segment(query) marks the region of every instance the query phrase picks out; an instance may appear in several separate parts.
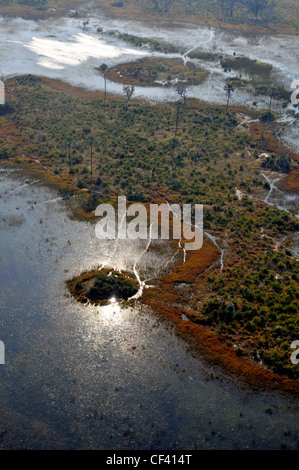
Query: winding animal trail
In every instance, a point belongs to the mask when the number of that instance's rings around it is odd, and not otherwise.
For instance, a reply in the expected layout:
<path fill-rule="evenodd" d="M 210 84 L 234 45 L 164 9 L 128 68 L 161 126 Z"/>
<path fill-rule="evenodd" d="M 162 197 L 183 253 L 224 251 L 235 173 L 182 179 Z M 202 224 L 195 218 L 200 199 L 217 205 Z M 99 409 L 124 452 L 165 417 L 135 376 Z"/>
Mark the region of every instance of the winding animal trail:
<path fill-rule="evenodd" d="M 282 191 L 278 189 L 275 185 L 275 183 L 279 181 L 281 179 L 278 177 L 271 181 L 269 177 L 267 177 L 262 171 L 262 175 L 266 180 L 269 184 L 270 185 L 270 189 L 265 199 L 264 200 L 265 203 L 269 203 L 269 204 L 274 205 L 272 204 L 268 202 L 271 195 L 273 191 L 273 190 L 277 190 L 277 191 L 282 193 Z"/>
<path fill-rule="evenodd" d="M 141 254 L 138 259 L 135 263 L 133 267 L 133 271 L 138 282 L 140 287 L 137 293 L 128 300 L 136 299 L 140 298 L 142 296 L 143 290 L 145 287 L 149 287 L 146 285 L 146 281 L 142 281 L 140 278 L 140 276 L 137 270 L 137 265 L 140 261 L 141 259 L 148 250 L 151 244 L 151 236 L 152 224 L 150 225 L 149 234 L 149 239 L 145 249 Z"/>
<path fill-rule="evenodd" d="M 209 42 L 211 42 L 215 34 L 213 30 L 211 30 L 210 33 L 210 37 L 206 40 L 194 46 L 183 54 L 182 58 L 184 62 L 185 67 L 187 62 L 189 54 L 198 48 Z M 191 60 L 193 60 L 189 58 L 189 62 Z"/>
<path fill-rule="evenodd" d="M 224 255 L 225 249 L 221 247 L 220 246 L 217 242 L 215 237 L 206 231 L 204 231 L 204 233 L 213 243 L 219 250 L 221 254 L 220 255 L 220 270 L 222 271 L 224 267 Z"/>

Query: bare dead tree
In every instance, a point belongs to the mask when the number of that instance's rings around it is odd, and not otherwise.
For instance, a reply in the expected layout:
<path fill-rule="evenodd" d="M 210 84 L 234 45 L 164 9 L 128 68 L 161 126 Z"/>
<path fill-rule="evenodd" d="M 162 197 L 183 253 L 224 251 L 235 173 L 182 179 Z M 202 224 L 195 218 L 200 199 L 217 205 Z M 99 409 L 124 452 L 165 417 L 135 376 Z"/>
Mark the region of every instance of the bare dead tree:
<path fill-rule="evenodd" d="M 124 85 L 123 87 L 123 91 L 125 95 L 126 101 L 125 106 L 126 111 L 128 107 L 128 104 L 133 95 L 135 90 L 135 86 L 133 85 Z"/>
<path fill-rule="evenodd" d="M 182 98 L 184 102 L 184 106 L 187 107 L 187 96 L 190 91 L 190 88 L 183 84 L 178 84 L 177 87 L 177 91 L 178 95 Z"/>

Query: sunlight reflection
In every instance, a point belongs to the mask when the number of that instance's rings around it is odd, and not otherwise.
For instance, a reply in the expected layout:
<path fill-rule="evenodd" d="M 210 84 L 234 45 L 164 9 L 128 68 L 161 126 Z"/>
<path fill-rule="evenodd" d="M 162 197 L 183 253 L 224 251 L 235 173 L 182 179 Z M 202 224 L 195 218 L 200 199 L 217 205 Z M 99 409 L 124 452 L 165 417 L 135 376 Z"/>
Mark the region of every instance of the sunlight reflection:
<path fill-rule="evenodd" d="M 125 313 L 126 309 L 121 308 L 120 304 L 116 302 L 116 298 L 112 298 L 109 305 L 98 307 L 98 313 L 100 314 L 101 318 L 109 322 L 109 324 L 119 325 L 123 323 L 125 319 Z"/>
<path fill-rule="evenodd" d="M 37 54 L 42 56 L 45 59 L 40 59 L 39 64 L 40 65 L 48 68 L 57 69 L 67 65 L 71 66 L 75 66 L 79 65 L 90 58 L 105 59 L 112 58 L 116 58 L 124 54 L 124 53 L 132 55 L 145 55 L 147 54 L 127 47 L 123 48 L 105 43 L 106 42 L 102 40 L 82 33 L 74 35 L 71 41 L 61 41 L 52 39 L 33 37 L 32 40 L 26 47 Z"/>

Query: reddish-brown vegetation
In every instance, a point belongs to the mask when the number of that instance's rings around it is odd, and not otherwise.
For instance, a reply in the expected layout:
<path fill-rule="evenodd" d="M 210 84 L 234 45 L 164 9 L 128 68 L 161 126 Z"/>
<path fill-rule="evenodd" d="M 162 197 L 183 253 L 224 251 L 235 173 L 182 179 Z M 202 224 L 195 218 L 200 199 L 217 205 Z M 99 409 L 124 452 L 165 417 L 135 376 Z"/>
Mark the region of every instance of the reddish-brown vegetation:
<path fill-rule="evenodd" d="M 276 136 L 272 132 L 267 130 L 264 134 L 264 138 L 263 142 L 266 147 L 268 151 L 274 152 L 279 155 L 287 153 L 294 161 L 299 161 L 299 156 L 287 148 L 280 145 L 278 140 Z M 260 122 L 251 122 L 250 125 L 250 132 L 252 136 L 255 141 L 262 141 L 262 133 L 264 128 L 264 124 Z"/>
<path fill-rule="evenodd" d="M 211 243 L 206 241 L 202 249 L 190 256 L 189 260 L 183 266 L 175 267 L 172 273 L 161 280 L 157 287 L 146 290 L 142 298 L 143 303 L 149 306 L 155 311 L 170 320 L 175 326 L 179 334 L 186 339 L 195 339 L 194 345 L 205 358 L 209 364 L 219 366 L 227 372 L 235 376 L 253 389 L 264 389 L 279 390 L 293 394 L 298 394 L 299 390 L 298 381 L 283 377 L 237 355 L 237 350 L 225 344 L 220 335 L 204 326 L 197 323 L 198 315 L 195 311 L 190 309 L 186 299 L 186 307 L 181 307 L 185 300 L 177 292 L 175 288 L 177 283 L 182 282 L 190 283 L 194 289 L 204 281 L 201 275 L 217 257 L 217 251 Z M 189 321 L 183 320 L 183 314 L 187 317 Z"/>
<path fill-rule="evenodd" d="M 295 193 L 299 193 L 299 169 L 294 169 L 284 178 L 280 181 L 279 185 L 279 189 L 284 190 L 282 191 L 287 191 Z"/>

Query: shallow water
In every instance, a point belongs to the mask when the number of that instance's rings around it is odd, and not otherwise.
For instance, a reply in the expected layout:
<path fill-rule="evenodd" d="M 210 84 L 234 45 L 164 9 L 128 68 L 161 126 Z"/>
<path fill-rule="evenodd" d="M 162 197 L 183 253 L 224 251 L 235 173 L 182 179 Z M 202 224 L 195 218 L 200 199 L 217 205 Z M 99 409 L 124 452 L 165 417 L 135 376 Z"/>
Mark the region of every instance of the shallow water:
<path fill-rule="evenodd" d="M 82 448 L 115 449 L 231 449 L 250 448 L 277 449 L 281 447 L 296 448 L 299 444 L 298 422 L 299 402 L 276 394 L 256 393 L 244 390 L 220 372 L 205 365 L 174 333 L 172 327 L 138 304 L 129 308 L 113 305 L 102 307 L 82 306 L 68 296 L 64 281 L 86 269 L 109 263 L 114 267 L 130 268 L 143 251 L 144 246 L 111 247 L 96 239 L 93 226 L 69 220 L 64 203 L 56 193 L 12 172 L 0 171 L 0 338 L 6 345 L 6 364 L 0 367 L 0 448 Z M 166 252 L 163 258 L 149 256 L 142 259 L 142 264 L 159 269 L 170 254 Z"/>
<path fill-rule="evenodd" d="M 5 76 L 28 73 L 55 78 L 90 89 L 104 89 L 104 80 L 95 69 L 104 61 L 110 66 L 138 59 L 150 55 L 165 57 L 164 54 L 152 53 L 146 48 L 134 48 L 114 36 L 109 35 L 107 31 L 115 31 L 132 34 L 137 36 L 153 38 L 173 44 L 183 51 L 179 54 L 171 54 L 165 56 L 177 56 L 187 60 L 186 52 L 198 47 L 207 52 L 230 55 L 234 53 L 273 64 L 274 69 L 272 85 L 279 84 L 290 90 L 291 97 L 291 85 L 294 80 L 299 78 L 298 66 L 299 58 L 299 37 L 283 35 L 275 37 L 247 34 L 237 31 L 187 24 L 176 23 L 171 25 L 163 23 L 151 24 L 134 21 L 107 18 L 101 12 L 97 12 L 90 7 L 88 11 L 88 25 L 83 26 L 84 19 L 66 18 L 44 20 L 39 22 L 17 19 L 0 19 L 1 63 L 1 71 Z M 226 101 L 224 86 L 228 77 L 237 75 L 235 71 L 227 74 L 217 62 L 195 61 L 203 68 L 210 72 L 210 76 L 201 85 L 192 87 L 188 94 L 210 103 L 223 105 Z M 273 110 L 283 114 L 286 123 L 281 135 L 295 151 L 299 149 L 299 144 L 296 124 L 297 120 L 292 115 L 294 108 L 290 103 L 288 109 L 283 109 L 281 103 L 273 100 Z M 135 87 L 135 97 L 151 101 L 173 101 L 179 99 L 175 88 L 152 87 Z M 261 96 L 254 96 L 244 89 L 236 89 L 231 99 L 231 104 L 256 109 L 267 109 L 269 105 L 269 97 Z M 122 95 L 122 84 L 107 81 L 108 91 Z M 103 28 L 103 34 L 97 32 L 98 27 Z"/>
<path fill-rule="evenodd" d="M 281 179 L 281 175 L 277 176 L 277 174 L 273 177 L 272 173 L 268 174 L 268 175 L 263 172 L 261 172 L 262 175 L 269 184 L 270 188 L 265 198 L 264 197 L 264 202 L 270 205 L 276 206 L 278 208 L 286 211 L 298 217 L 299 217 L 299 195 L 295 193 L 287 192 L 281 190 L 276 186 Z"/>

